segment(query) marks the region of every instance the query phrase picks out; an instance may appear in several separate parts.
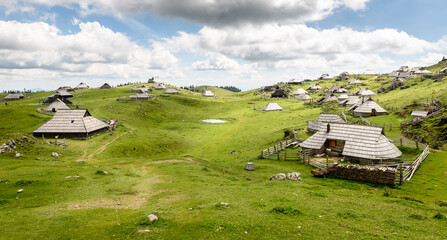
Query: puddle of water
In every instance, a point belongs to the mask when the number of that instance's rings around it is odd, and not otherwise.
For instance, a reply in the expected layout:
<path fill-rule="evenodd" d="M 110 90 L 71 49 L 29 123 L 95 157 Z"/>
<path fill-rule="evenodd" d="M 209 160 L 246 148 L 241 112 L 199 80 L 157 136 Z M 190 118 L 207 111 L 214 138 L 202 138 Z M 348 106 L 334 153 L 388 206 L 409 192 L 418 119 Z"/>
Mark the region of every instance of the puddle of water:
<path fill-rule="evenodd" d="M 206 120 L 201 120 L 202 122 L 211 123 L 225 123 L 228 121 L 216 119 L 204 119 Z"/>

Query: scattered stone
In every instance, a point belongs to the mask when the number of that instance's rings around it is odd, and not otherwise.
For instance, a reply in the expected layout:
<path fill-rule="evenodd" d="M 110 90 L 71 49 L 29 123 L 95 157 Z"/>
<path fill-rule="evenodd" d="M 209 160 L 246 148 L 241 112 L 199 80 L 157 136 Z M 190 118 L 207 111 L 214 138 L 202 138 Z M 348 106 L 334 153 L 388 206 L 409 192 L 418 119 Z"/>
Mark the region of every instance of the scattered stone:
<path fill-rule="evenodd" d="M 52 152 L 51 156 L 54 157 L 58 158 L 59 156 L 59 154 L 55 152 Z"/>
<path fill-rule="evenodd" d="M 221 226 L 217 228 L 216 231 L 220 231 L 224 230 L 224 227 Z"/>
<path fill-rule="evenodd" d="M 19 193 L 23 192 L 23 189 L 20 189 L 16 192 Z"/>
<path fill-rule="evenodd" d="M 244 234 L 248 234 L 248 232 L 246 231 L 244 231 Z"/>
<path fill-rule="evenodd" d="M 234 151 L 232 151 L 231 154 L 238 154 L 240 152 Z"/>
<path fill-rule="evenodd" d="M 189 210 L 193 210 L 193 208 L 189 208 Z"/>
<path fill-rule="evenodd" d="M 158 217 L 156 215 L 152 214 L 148 215 L 148 218 L 150 222 L 158 220 Z"/>
<path fill-rule="evenodd" d="M 22 156 L 22 154 L 18 153 L 17 153 L 13 156 L 17 158 L 23 157 Z"/>
<path fill-rule="evenodd" d="M 303 227 L 299 226 L 296 228 L 300 229 Z"/>
<path fill-rule="evenodd" d="M 221 202 L 220 201 L 220 205 L 227 206 L 229 206 L 229 203 Z"/>
<path fill-rule="evenodd" d="M 286 179 L 286 175 L 283 173 L 279 173 L 275 175 L 270 178 L 269 180 L 273 180 L 277 179 L 284 180 Z"/>
<path fill-rule="evenodd" d="M 301 176 L 300 178 L 300 173 L 294 172 L 290 173 L 287 174 L 287 179 L 295 181 L 302 181 Z"/>
<path fill-rule="evenodd" d="M 152 231 L 149 229 L 141 229 L 136 232 L 141 233 L 148 233 Z"/>
<path fill-rule="evenodd" d="M 256 170 L 255 169 L 255 164 L 251 162 L 247 162 L 245 165 L 245 170 L 250 171 Z"/>

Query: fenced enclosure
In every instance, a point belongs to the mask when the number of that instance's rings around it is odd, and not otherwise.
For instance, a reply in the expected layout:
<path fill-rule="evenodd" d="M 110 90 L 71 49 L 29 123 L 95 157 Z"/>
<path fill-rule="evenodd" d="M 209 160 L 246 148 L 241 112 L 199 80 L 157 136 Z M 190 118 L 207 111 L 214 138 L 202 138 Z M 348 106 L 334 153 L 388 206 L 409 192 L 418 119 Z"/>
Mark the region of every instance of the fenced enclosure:
<path fill-rule="evenodd" d="M 428 145 L 423 143 L 411 140 L 404 138 L 387 138 L 396 146 L 402 146 L 419 149 L 425 149 Z"/>

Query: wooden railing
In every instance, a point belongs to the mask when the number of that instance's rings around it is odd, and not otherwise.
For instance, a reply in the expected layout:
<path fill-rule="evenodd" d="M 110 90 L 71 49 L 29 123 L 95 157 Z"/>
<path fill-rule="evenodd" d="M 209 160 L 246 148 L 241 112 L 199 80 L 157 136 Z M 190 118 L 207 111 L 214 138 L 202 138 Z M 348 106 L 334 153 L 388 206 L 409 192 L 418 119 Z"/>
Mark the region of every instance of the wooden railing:
<path fill-rule="evenodd" d="M 293 141 L 291 138 L 290 140 L 282 141 L 277 144 L 273 146 L 268 148 L 261 151 L 261 157 L 264 158 L 268 157 L 270 155 L 274 154 L 278 154 L 282 151 L 280 150 L 285 150 Z M 279 154 L 278 157 L 279 159 Z"/>
<path fill-rule="evenodd" d="M 418 156 L 418 158 L 409 165 L 405 166 L 402 165 L 402 164 L 398 166 L 398 169 L 396 178 L 397 184 L 403 185 L 404 181 L 410 181 L 412 177 L 422 162 L 423 162 L 430 152 L 429 153 L 429 148 L 430 147 L 426 146 L 422 153 Z"/>

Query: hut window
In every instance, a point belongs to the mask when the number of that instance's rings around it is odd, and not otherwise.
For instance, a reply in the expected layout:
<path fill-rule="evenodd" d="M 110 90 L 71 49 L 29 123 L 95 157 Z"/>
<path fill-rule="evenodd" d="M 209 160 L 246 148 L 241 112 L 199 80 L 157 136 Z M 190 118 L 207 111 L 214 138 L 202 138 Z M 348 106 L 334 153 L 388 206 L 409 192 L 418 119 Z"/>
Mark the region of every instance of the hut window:
<path fill-rule="evenodd" d="M 330 148 L 331 147 L 335 147 L 336 145 L 336 141 L 334 140 L 330 140 L 329 143 Z"/>
<path fill-rule="evenodd" d="M 71 123 L 74 123 L 75 120 L 71 120 Z"/>

